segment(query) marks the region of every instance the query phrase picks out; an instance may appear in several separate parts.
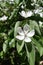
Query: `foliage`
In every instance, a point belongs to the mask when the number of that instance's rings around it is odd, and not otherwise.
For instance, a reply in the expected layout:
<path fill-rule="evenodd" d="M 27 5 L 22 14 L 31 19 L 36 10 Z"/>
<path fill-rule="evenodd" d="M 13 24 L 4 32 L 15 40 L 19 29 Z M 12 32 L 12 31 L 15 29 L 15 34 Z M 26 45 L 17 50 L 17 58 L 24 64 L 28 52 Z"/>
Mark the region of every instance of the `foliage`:
<path fill-rule="evenodd" d="M 12 1 L 8 0 L 3 0 L 5 1 L 0 1 L 0 18 L 4 15 L 6 15 L 8 17 L 7 20 L 3 21 L 5 20 L 1 21 L 3 20 L 0 20 L 0 65 L 4 65 L 2 64 L 7 65 L 5 64 L 9 65 L 8 64 L 12 65 L 16 64 L 17 65 L 39 65 L 39 63 L 42 59 L 43 55 L 43 24 L 42 24 L 38 23 L 41 21 L 43 23 L 43 1 L 41 0 L 16 0 Z M 26 24 L 29 24 L 29 26 L 32 27 L 30 28 L 35 30 L 35 34 L 33 38 L 32 36 L 32 41 L 29 43 L 24 42 L 24 40 L 22 41 L 16 39 L 17 31 L 17 29 L 20 25 L 22 27 Z M 21 10 L 28 10 L 33 12 L 33 15 L 31 17 L 25 18 L 20 15 L 19 12 L 23 11 Z M 22 4 L 24 7 L 25 8 L 21 8 Z"/>

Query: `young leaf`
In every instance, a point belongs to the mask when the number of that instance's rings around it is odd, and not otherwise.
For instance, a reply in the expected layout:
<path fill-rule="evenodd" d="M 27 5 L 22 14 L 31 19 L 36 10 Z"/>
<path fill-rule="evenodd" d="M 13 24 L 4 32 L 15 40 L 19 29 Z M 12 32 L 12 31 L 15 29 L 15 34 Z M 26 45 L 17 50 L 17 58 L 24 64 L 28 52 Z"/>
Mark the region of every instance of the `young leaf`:
<path fill-rule="evenodd" d="M 26 44 L 25 45 L 26 51 L 29 64 L 32 65 L 30 64 L 34 65 L 35 63 L 35 50 L 33 44 L 32 46 L 32 50 L 30 46 L 31 52 L 29 52 L 29 50 Z"/>
<path fill-rule="evenodd" d="M 32 41 L 36 48 L 40 54 L 41 57 L 43 54 L 43 48 L 39 42 L 33 38 Z"/>
<path fill-rule="evenodd" d="M 28 61 L 29 63 L 29 53 L 26 43 L 25 46 L 27 55 Z"/>
<path fill-rule="evenodd" d="M 15 0 L 15 3 L 18 4 L 19 4 L 19 1 L 21 0 Z"/>
<path fill-rule="evenodd" d="M 7 48 L 8 40 L 6 40 L 4 44 L 3 42 L 3 52 L 6 53 L 7 52 Z"/>
<path fill-rule="evenodd" d="M 32 44 L 32 49 L 29 55 L 29 61 L 30 59 L 29 64 L 31 65 L 35 65 L 35 49 L 33 45 Z"/>
<path fill-rule="evenodd" d="M 15 24 L 14 33 L 14 39 L 17 33 L 17 29 L 20 23 L 19 21 Z"/>
<path fill-rule="evenodd" d="M 13 18 L 13 16 L 16 17 L 17 13 L 18 10 L 16 9 L 14 9 L 12 13 L 11 11 L 11 17 L 10 15 L 9 20 Z"/>
<path fill-rule="evenodd" d="M 10 48 L 11 47 L 15 47 L 15 40 L 13 38 L 9 43 Z"/>
<path fill-rule="evenodd" d="M 41 36 L 41 33 L 37 22 L 35 21 L 30 21 L 30 26 L 35 29 L 36 29 L 36 30 Z"/>
<path fill-rule="evenodd" d="M 19 54 L 22 50 L 24 46 L 24 40 L 21 44 L 20 46 L 18 42 L 17 45 L 17 50 Z"/>

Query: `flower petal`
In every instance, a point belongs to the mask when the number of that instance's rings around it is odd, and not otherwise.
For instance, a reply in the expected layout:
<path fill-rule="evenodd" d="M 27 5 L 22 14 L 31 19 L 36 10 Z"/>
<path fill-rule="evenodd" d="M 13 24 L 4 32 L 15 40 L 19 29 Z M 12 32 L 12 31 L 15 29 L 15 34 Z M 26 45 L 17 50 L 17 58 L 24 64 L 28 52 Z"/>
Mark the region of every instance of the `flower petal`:
<path fill-rule="evenodd" d="M 24 11 L 24 10 L 18 13 L 25 18 L 32 16 L 33 12 L 32 14 L 32 11 Z"/>
<path fill-rule="evenodd" d="M 31 39 L 27 37 L 25 37 L 24 41 L 27 42 L 31 42 Z"/>
<path fill-rule="evenodd" d="M 26 33 L 30 30 L 30 26 L 27 24 L 25 24 L 23 28 L 24 32 Z"/>
<path fill-rule="evenodd" d="M 26 35 L 29 37 L 30 37 L 34 36 L 35 32 L 33 29 L 32 31 L 31 31 Z"/>
<path fill-rule="evenodd" d="M 27 17 L 33 16 L 31 15 L 33 14 L 32 11 L 28 11 L 27 13 Z"/>
<path fill-rule="evenodd" d="M 24 36 L 17 35 L 16 38 L 20 40 L 23 40 L 24 38 Z"/>
<path fill-rule="evenodd" d="M 25 11 L 23 11 L 19 12 L 20 15 L 24 17 L 26 16 L 25 13 L 26 15 Z"/>
<path fill-rule="evenodd" d="M 17 31 L 20 35 L 24 35 L 24 33 L 21 27 L 19 27 L 18 26 Z"/>
<path fill-rule="evenodd" d="M 4 16 L 1 17 L 0 20 L 4 21 L 7 20 L 8 17 L 4 15 Z"/>

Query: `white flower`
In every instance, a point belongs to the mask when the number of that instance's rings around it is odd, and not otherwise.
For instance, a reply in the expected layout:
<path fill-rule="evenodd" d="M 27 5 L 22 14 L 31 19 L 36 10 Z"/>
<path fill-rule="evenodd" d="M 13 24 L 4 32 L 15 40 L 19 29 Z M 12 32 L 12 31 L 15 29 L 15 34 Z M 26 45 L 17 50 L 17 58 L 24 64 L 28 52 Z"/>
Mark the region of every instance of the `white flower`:
<path fill-rule="evenodd" d="M 16 38 L 20 40 L 24 40 L 26 42 L 31 42 L 31 37 L 34 36 L 35 32 L 36 31 L 32 30 L 30 32 L 30 27 L 28 24 L 24 25 L 23 29 L 23 31 L 21 27 L 18 27 L 17 31 L 19 35 L 16 36 Z"/>
<path fill-rule="evenodd" d="M 26 11 L 22 10 L 24 11 L 19 12 L 20 15 L 25 18 L 30 17 L 33 15 L 32 11 Z"/>
<path fill-rule="evenodd" d="M 3 15 L 0 19 L 0 21 L 4 21 L 7 20 L 8 17 L 4 15 L 4 17 Z"/>
<path fill-rule="evenodd" d="M 35 9 L 37 10 L 34 10 L 35 15 L 36 14 L 41 12 L 43 10 L 39 9 Z"/>
<path fill-rule="evenodd" d="M 42 16 L 43 18 L 43 11 L 42 13 L 43 9 L 42 7 L 37 8 L 39 9 L 34 10 L 34 11 L 35 14 L 39 14 L 41 18 Z"/>

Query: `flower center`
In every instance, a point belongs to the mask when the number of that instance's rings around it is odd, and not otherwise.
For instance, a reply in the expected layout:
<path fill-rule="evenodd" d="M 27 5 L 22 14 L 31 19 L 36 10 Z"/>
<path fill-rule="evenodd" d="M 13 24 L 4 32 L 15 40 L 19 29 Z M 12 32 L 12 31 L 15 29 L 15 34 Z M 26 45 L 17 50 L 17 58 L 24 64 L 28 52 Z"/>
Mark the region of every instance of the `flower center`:
<path fill-rule="evenodd" d="M 24 37 L 27 37 L 27 33 L 23 33 L 25 34 Z"/>

